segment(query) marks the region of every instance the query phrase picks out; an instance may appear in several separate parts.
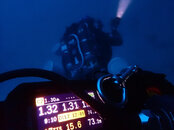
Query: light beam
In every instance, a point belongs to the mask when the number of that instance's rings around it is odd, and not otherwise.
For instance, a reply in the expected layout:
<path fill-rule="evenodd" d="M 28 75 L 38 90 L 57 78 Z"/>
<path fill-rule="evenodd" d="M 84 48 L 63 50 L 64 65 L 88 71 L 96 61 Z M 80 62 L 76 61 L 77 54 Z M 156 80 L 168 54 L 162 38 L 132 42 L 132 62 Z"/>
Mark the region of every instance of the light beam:
<path fill-rule="evenodd" d="M 126 10 L 130 4 L 132 0 L 120 0 L 118 6 L 117 12 L 116 13 L 116 17 L 122 18 L 122 17 L 124 14 Z"/>

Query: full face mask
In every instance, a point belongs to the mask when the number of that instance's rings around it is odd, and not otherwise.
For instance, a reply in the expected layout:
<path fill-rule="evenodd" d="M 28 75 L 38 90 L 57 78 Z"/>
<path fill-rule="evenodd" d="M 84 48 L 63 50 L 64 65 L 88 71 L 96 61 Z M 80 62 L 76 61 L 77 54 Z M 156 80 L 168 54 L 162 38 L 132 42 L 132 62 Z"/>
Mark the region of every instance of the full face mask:
<path fill-rule="evenodd" d="M 81 19 L 78 23 L 74 23 L 69 27 L 67 28 L 60 42 L 60 48 L 57 50 L 60 52 L 62 59 L 62 63 L 65 73 L 66 77 L 70 79 L 88 79 L 95 78 L 96 74 L 101 72 L 103 73 L 107 72 L 107 65 L 112 56 L 112 51 L 111 44 L 110 44 L 112 39 L 109 34 L 104 32 L 102 29 L 102 25 L 100 21 L 94 20 L 94 19 L 90 17 L 85 17 L 87 18 Z"/>

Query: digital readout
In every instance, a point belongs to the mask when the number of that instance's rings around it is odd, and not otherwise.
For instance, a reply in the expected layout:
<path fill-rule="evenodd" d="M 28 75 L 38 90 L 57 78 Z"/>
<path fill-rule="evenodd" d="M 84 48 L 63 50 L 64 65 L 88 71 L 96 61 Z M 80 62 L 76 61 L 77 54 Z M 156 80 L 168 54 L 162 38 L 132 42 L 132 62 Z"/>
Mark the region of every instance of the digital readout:
<path fill-rule="evenodd" d="M 76 119 L 83 118 L 85 117 L 85 111 L 83 110 L 78 110 L 80 111 L 75 111 L 61 114 L 58 114 L 58 122 L 63 122 Z"/>
<path fill-rule="evenodd" d="M 97 112 L 92 109 L 88 104 L 79 98 L 75 95 L 71 93 L 66 93 L 68 94 L 51 95 L 42 97 L 36 97 L 35 102 L 37 110 L 37 122 L 38 130 L 67 130 L 86 129 L 94 129 L 102 127 L 102 119 Z M 92 97 L 95 98 L 95 94 L 92 92 L 87 93 Z"/>

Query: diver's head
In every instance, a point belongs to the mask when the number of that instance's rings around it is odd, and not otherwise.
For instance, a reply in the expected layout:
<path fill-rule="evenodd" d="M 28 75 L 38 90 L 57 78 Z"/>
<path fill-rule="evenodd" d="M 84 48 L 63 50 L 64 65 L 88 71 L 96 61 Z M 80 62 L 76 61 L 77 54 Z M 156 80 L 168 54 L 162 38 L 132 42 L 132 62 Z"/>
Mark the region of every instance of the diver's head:
<path fill-rule="evenodd" d="M 60 46 L 58 50 L 61 56 L 63 66 L 65 75 L 68 79 L 89 79 L 94 78 L 95 73 L 100 72 L 107 72 L 107 65 L 112 56 L 112 50 L 111 45 L 107 42 L 106 37 L 110 37 L 109 36 L 108 34 L 103 32 L 102 30 L 102 26 L 101 22 L 94 19 L 90 17 L 85 17 L 78 22 L 73 24 L 67 28 L 63 36 L 60 41 Z"/>

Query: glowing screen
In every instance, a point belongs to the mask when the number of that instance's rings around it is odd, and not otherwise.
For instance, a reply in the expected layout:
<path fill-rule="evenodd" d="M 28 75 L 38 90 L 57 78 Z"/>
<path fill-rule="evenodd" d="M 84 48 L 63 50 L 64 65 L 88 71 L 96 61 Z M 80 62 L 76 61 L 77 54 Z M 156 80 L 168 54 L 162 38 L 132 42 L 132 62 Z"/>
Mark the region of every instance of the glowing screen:
<path fill-rule="evenodd" d="M 95 111 L 85 102 L 72 93 L 65 93 L 67 94 L 52 95 L 41 97 L 37 97 L 35 100 L 36 107 L 37 111 L 37 124 L 38 130 L 64 130 L 89 129 L 97 129 L 102 127 L 102 123 L 103 121 L 96 111 Z M 95 94 L 92 92 L 87 93 L 92 97 L 95 98 Z"/>

